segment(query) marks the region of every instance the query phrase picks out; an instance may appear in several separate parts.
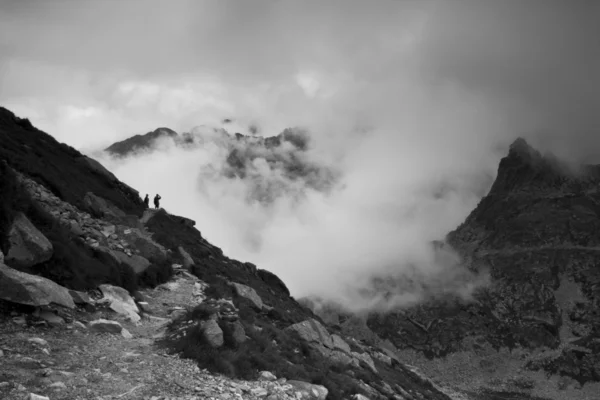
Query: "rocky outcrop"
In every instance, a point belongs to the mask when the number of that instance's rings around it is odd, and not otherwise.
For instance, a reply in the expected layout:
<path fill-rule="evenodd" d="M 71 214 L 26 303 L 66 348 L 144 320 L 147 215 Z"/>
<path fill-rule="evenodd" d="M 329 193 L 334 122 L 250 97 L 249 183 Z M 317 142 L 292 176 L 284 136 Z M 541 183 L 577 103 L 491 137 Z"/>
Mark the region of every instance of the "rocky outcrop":
<path fill-rule="evenodd" d="M 223 332 L 219 325 L 215 319 L 208 319 L 210 320 L 200 322 L 200 328 L 205 339 L 212 347 L 221 347 L 224 343 Z"/>
<path fill-rule="evenodd" d="M 143 272 L 150 266 L 150 262 L 145 258 L 136 254 L 128 255 L 120 251 L 111 252 L 117 260 L 122 263 L 129 266 L 135 273 L 139 275 Z"/>
<path fill-rule="evenodd" d="M 361 363 L 368 367 L 372 372 L 377 372 L 373 361 L 369 354 L 365 353 L 353 352 L 347 342 L 337 335 L 330 335 L 326 328 L 318 321 L 314 319 L 310 319 L 290 326 L 285 330 L 293 331 L 310 344 L 317 351 L 323 356 L 335 362 L 343 365 L 347 365 L 351 364 L 357 367 L 361 367 Z"/>
<path fill-rule="evenodd" d="M 51 243 L 29 220 L 23 213 L 18 213 L 13 221 L 10 229 L 8 233 L 8 239 L 9 245 L 7 254 L 5 258 L 5 263 L 15 268 L 30 267 L 48 260 L 52 257 L 53 251 L 53 247 Z"/>
<path fill-rule="evenodd" d="M 73 309 L 75 305 L 67 289 L 48 279 L 18 271 L 5 265 L 0 262 L 0 298 L 11 302 L 28 305 L 37 306 L 43 306 L 51 304 L 56 304 Z"/>
<path fill-rule="evenodd" d="M 116 312 L 127 317 L 133 322 L 138 322 L 141 318 L 139 315 L 139 310 L 133 299 L 125 289 L 115 286 L 106 284 L 98 286 L 103 295 L 105 301 L 107 301 L 111 309 Z"/>
<path fill-rule="evenodd" d="M 253 288 L 239 283 L 232 282 L 231 284 L 234 288 L 237 295 L 245 298 L 251 301 L 251 302 L 257 310 L 262 310 L 263 306 L 263 301 Z"/>

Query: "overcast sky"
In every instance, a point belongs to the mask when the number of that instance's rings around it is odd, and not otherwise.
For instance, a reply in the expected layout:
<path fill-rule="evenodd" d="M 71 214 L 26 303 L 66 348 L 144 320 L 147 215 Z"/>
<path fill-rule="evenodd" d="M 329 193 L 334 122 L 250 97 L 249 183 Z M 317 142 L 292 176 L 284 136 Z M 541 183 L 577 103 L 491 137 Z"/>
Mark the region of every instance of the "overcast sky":
<path fill-rule="evenodd" d="M 257 254 L 245 249 L 243 240 L 231 239 L 237 225 L 221 212 L 183 186 L 195 187 L 197 175 L 176 183 L 164 172 L 164 190 L 184 192 L 163 198 L 167 206 L 198 218 L 211 213 L 202 230 L 231 253 L 261 262 L 284 277 L 298 293 L 308 292 L 312 283 L 289 271 L 301 265 L 313 264 L 315 273 L 329 267 L 337 274 L 359 255 L 338 256 L 349 247 L 360 247 L 364 254 L 386 253 L 382 264 L 392 264 L 410 249 L 444 234 L 462 221 L 491 183 L 498 161 L 511 140 L 522 135 L 540 148 L 577 161 L 598 158 L 599 152 L 600 64 L 600 2 L 593 0 L 505 0 L 375 1 L 177 0 L 169 1 L 5 0 L 0 3 L 0 103 L 62 141 L 89 153 L 119 140 L 166 125 L 179 132 L 226 118 L 260 125 L 262 135 L 275 135 L 287 126 L 302 125 L 310 128 L 320 157 L 340 163 L 348 190 L 304 203 L 303 215 L 332 216 L 329 227 L 290 220 L 301 211 L 279 205 L 245 226 L 259 235 L 264 245 Z M 118 175 L 143 191 L 156 191 L 156 179 L 143 177 L 128 164 L 113 164 Z M 174 174 L 190 165 L 166 168 L 177 156 L 167 151 L 171 158 L 135 160 Z M 428 203 L 439 186 L 450 187 L 451 196 Z M 280 252 L 301 239 L 310 252 Z M 256 214 L 256 210 L 237 204 L 237 215 Z M 323 254 L 319 244 L 328 243 L 335 249 Z M 386 210 L 393 203 L 393 222 Z M 403 217 L 411 209 L 410 223 Z"/>

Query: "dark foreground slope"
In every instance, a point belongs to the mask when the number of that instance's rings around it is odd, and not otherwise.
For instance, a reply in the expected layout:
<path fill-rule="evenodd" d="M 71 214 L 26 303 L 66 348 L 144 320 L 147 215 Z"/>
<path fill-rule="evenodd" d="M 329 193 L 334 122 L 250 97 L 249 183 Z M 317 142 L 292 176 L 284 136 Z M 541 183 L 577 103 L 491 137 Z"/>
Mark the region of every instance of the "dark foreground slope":
<path fill-rule="evenodd" d="M 399 348 L 414 349 L 432 358 L 463 351 L 478 351 L 488 346 L 496 348 L 523 349 L 525 355 L 540 349 L 554 349 L 546 356 L 524 361 L 524 368 L 573 378 L 581 384 L 600 379 L 600 168 L 589 166 L 576 172 L 570 171 L 551 156 L 543 156 L 521 139 L 513 143 L 507 156 L 500 161 L 496 182 L 463 224 L 447 236 L 448 243 L 460 252 L 472 270 L 490 269 L 492 285 L 478 293 L 472 303 L 462 303 L 458 300 L 428 305 L 402 313 L 370 317 L 369 326 L 383 337 L 388 338 Z"/>
<path fill-rule="evenodd" d="M 53 192 L 54 194 L 68 202 L 83 209 L 85 194 L 91 192 L 113 203 L 126 213 L 141 216 L 143 209 L 143 203 L 139 197 L 138 192 L 119 181 L 99 164 L 66 144 L 60 143 L 51 136 L 35 128 L 28 119 L 19 118 L 7 109 L 0 107 L 0 160 L 4 160 L 13 168 L 24 173 Z"/>

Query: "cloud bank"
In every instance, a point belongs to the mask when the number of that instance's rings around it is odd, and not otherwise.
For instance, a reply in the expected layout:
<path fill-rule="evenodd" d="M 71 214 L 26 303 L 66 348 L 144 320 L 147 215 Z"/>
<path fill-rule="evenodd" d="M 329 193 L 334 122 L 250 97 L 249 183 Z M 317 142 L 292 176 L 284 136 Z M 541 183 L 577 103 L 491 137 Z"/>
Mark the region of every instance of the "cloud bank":
<path fill-rule="evenodd" d="M 296 296 L 316 294 L 360 308 L 380 301 L 362 293 L 374 276 L 393 276 L 425 282 L 446 281 L 453 292 L 464 293 L 466 277 L 451 256 L 441 258 L 429 246 L 459 224 L 492 184 L 498 162 L 512 140 L 521 135 L 537 147 L 573 161 L 599 161 L 600 49 L 595 43 L 600 34 L 600 5 L 597 1 L 509 0 L 499 2 L 473 0 L 288 2 L 265 0 L 249 2 L 209 1 L 141 2 L 56 1 L 4 2 L 0 7 L 0 102 L 60 139 L 91 154 L 118 140 L 166 126 L 183 133 L 198 125 L 217 126 L 226 117 L 238 124 L 227 129 L 247 134 L 250 126 L 260 127 L 260 135 L 274 136 L 287 127 L 300 126 L 310 131 L 311 145 L 304 156 L 309 161 L 341 171 L 334 190 L 324 191 L 299 181 L 290 181 L 280 170 L 254 157 L 254 179 L 212 179 L 207 171 L 221 168 L 230 152 L 213 143 L 187 151 L 160 141 L 157 151 L 123 160 L 101 159 L 122 179 L 144 193 L 161 193 L 166 209 L 195 219 L 204 235 L 233 257 L 251 261 L 280 275 Z M 247 194 L 261 182 L 268 188 L 271 184 L 303 194 L 301 202 L 283 190 L 267 204 L 247 201 Z M 402 289 L 391 305 L 405 305 L 421 297 L 423 289 Z"/>

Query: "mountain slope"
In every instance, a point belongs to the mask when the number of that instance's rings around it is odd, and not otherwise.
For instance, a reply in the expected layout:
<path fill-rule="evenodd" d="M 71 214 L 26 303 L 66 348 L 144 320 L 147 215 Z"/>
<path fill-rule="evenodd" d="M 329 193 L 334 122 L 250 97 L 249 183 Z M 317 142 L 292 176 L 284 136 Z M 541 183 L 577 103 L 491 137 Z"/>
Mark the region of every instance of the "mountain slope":
<path fill-rule="evenodd" d="M 68 145 L 57 142 L 53 137 L 37 129 L 26 119 L 21 119 L 5 108 L 0 107 L 0 160 L 4 160 L 13 168 L 26 174 L 37 182 L 44 185 L 59 197 L 83 209 L 84 200 L 86 192 L 92 192 L 110 201 L 126 213 L 140 216 L 143 210 L 143 203 L 136 191 L 117 179 L 95 161 L 83 155 Z"/>
<path fill-rule="evenodd" d="M 548 373 L 572 378 L 580 384 L 600 380 L 600 267 L 600 168 L 590 165 L 575 174 L 551 156 L 543 156 L 520 138 L 513 143 L 507 156 L 501 160 L 496 180 L 490 191 L 461 225 L 447 236 L 447 242 L 461 253 L 469 267 L 475 271 L 489 270 L 492 280 L 491 285 L 475 295 L 474 301 L 469 303 L 456 300 L 432 303 L 401 313 L 372 316 L 368 324 L 374 331 L 400 348 L 411 349 L 433 358 L 464 352 L 478 353 L 490 348 L 498 350 L 509 349 L 521 352 L 523 358 L 518 364 L 524 370 L 533 371 L 542 370 Z"/>
<path fill-rule="evenodd" d="M 322 320 L 292 298 L 285 284 L 274 273 L 226 257 L 219 248 L 207 242 L 189 219 L 169 214 L 162 210 L 144 210 L 138 195 L 98 163 L 36 129 L 27 121 L 1 108 L 0 119 L 1 154 L 5 163 L 0 165 L 0 220 L 2 224 L 0 247 L 0 357 L 7 353 L 6 362 L 0 363 L 0 398 L 20 399 L 28 387 L 59 399 L 81 394 L 83 389 L 51 384 L 57 372 L 45 367 L 62 361 L 46 349 L 43 362 L 23 356 L 7 343 L 21 346 L 27 331 L 42 335 L 47 339 L 33 341 L 42 348 L 47 341 L 65 348 L 64 332 L 80 330 L 117 335 L 103 343 L 131 339 L 131 334 L 118 321 L 143 336 L 138 342 L 147 358 L 158 347 L 165 347 L 171 354 L 193 359 L 199 367 L 234 378 L 273 380 L 272 374 L 285 379 L 269 385 L 255 382 L 253 390 L 243 390 L 231 383 L 233 390 L 252 400 L 271 395 L 284 399 L 343 399 L 360 394 L 372 400 L 389 398 L 449 400 L 445 390 L 398 360 L 393 353 L 342 333 L 325 329 Z M 121 370 L 98 376 L 88 370 L 86 384 L 118 374 L 119 387 L 137 389 L 137 377 L 156 388 L 157 381 L 135 367 L 135 374 L 130 378 Z M 95 334 L 76 340 L 78 348 L 62 354 L 72 367 L 77 364 L 74 353 L 96 338 Z M 169 328 L 153 344 L 148 331 L 156 327 L 157 320 Z M 98 395 L 118 395 L 107 385 L 98 385 Z M 45 369 L 34 373 L 15 374 L 15 369 Z M 89 365 L 108 367 L 102 357 Z M 114 351 L 106 351 L 113 362 L 120 363 Z M 72 378 L 74 373 L 63 371 L 59 375 Z M 90 346 L 94 355 L 101 351 L 97 346 Z M 159 291 L 172 291 L 174 296 L 166 296 Z M 159 373 L 152 365 L 147 373 Z M 132 349 L 119 343 L 114 348 Z"/>

